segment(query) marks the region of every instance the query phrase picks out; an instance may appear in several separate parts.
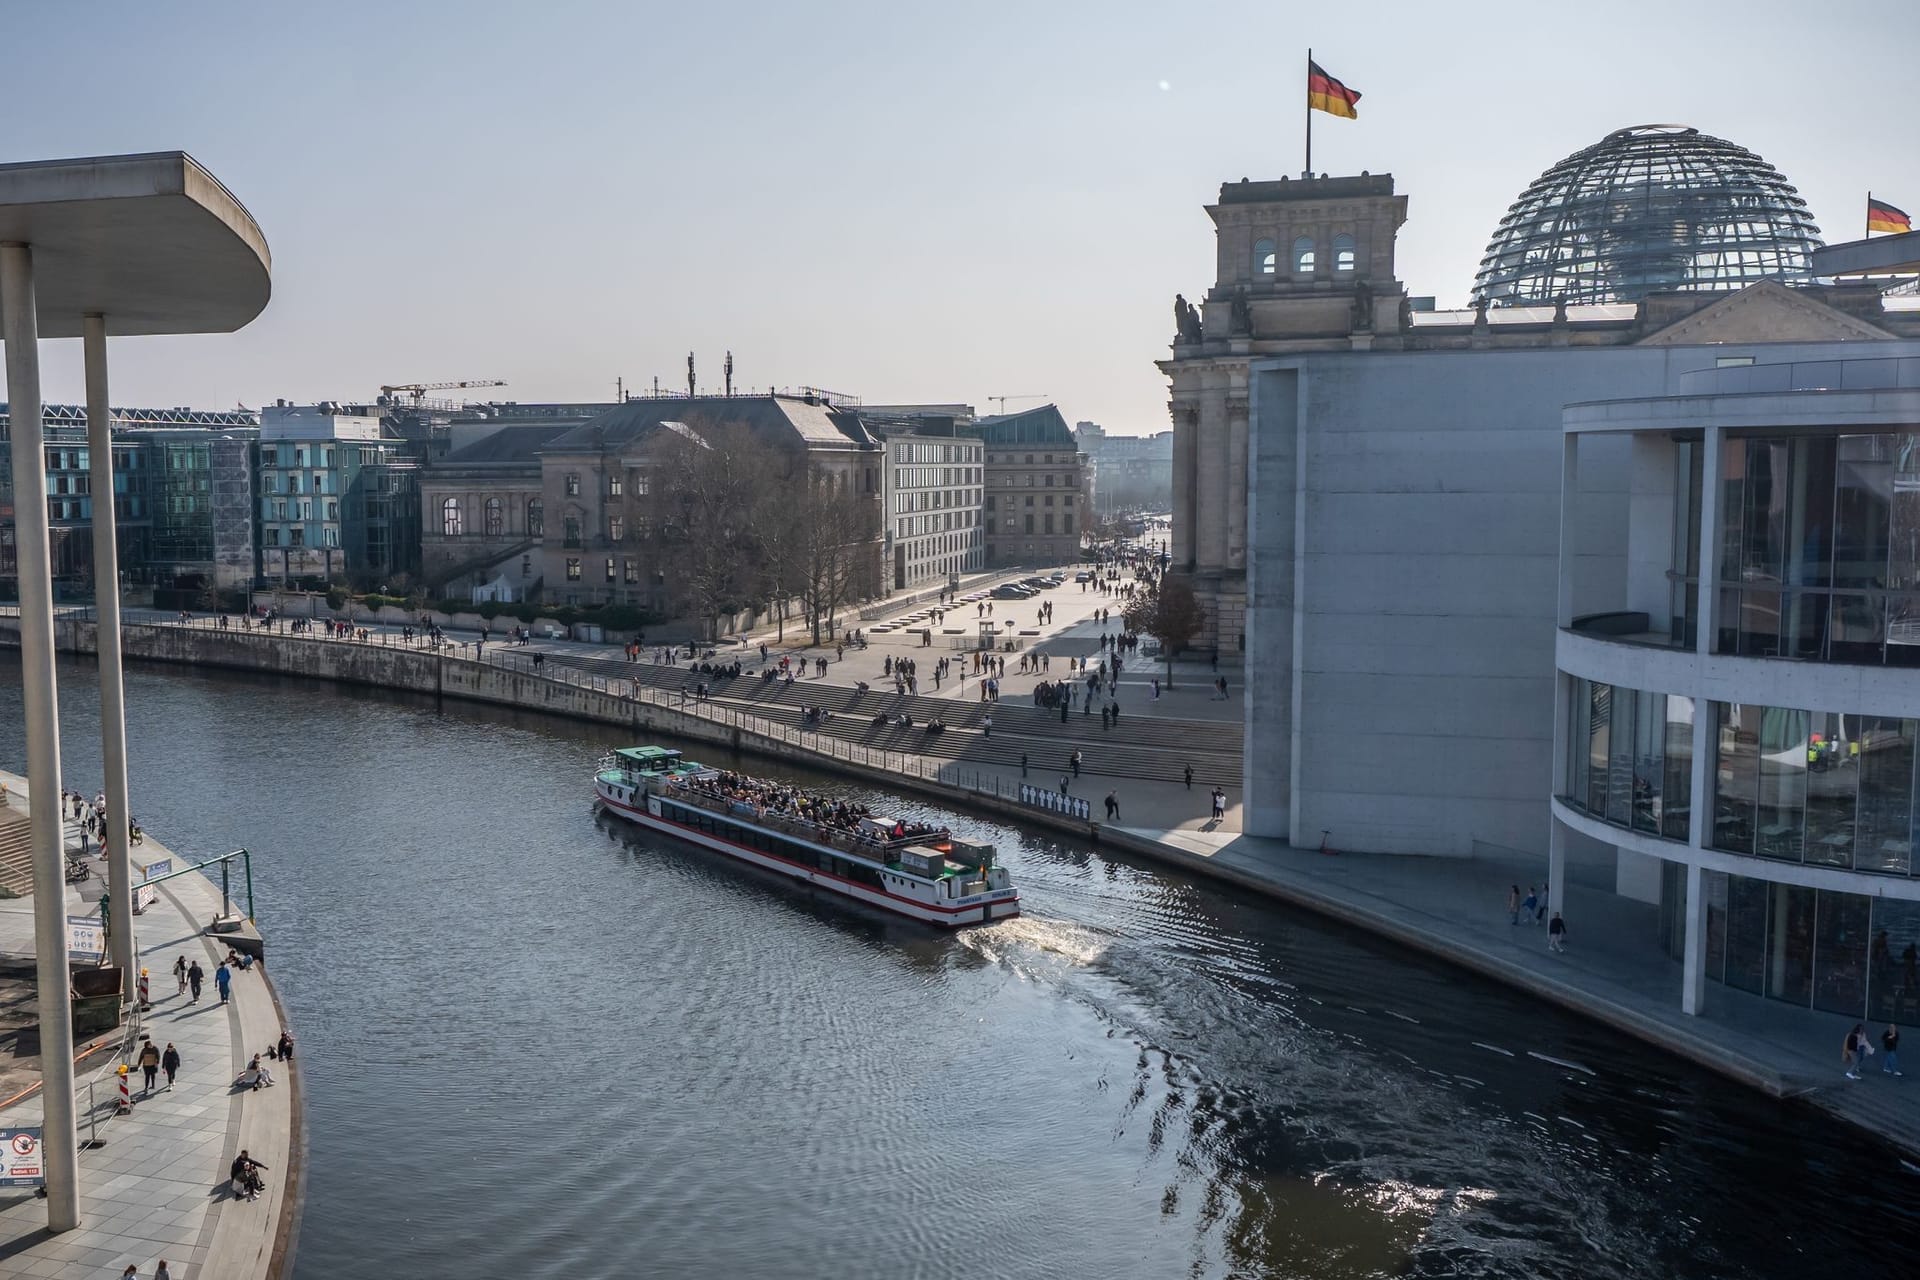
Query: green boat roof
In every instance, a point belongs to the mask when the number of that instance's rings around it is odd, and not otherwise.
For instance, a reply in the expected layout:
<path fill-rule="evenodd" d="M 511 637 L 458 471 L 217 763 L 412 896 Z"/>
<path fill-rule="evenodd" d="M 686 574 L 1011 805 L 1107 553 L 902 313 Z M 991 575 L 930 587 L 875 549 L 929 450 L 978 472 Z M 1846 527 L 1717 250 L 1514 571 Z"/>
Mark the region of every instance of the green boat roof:
<path fill-rule="evenodd" d="M 617 749 L 614 754 L 623 759 L 642 765 L 662 763 L 680 758 L 680 751 L 654 746 L 642 746 Z"/>

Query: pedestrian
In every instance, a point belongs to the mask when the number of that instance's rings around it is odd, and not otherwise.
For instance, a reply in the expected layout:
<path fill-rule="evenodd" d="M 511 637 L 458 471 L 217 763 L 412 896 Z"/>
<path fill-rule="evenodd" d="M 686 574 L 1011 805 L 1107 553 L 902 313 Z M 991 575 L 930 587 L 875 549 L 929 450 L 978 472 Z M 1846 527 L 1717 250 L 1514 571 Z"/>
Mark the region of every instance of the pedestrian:
<path fill-rule="evenodd" d="M 1212 790 L 1212 818 L 1217 821 L 1224 819 L 1225 797 L 1225 791 L 1217 785 Z"/>
<path fill-rule="evenodd" d="M 166 1073 L 168 1089 L 172 1089 L 177 1073 L 181 1066 L 181 1056 L 172 1042 L 168 1042 L 160 1061 L 161 1068 Z"/>
<path fill-rule="evenodd" d="M 130 1263 L 122 1274 L 122 1280 L 138 1280 L 137 1270 L 137 1266 Z"/>
<path fill-rule="evenodd" d="M 1517 884 L 1512 884 L 1507 899 L 1507 906 L 1510 916 L 1510 924 L 1517 925 L 1520 900 L 1520 894 Z"/>
<path fill-rule="evenodd" d="M 135 1060 L 142 1070 L 144 1078 L 144 1092 L 150 1094 L 155 1088 L 162 1057 L 161 1052 L 148 1036 L 141 1035 L 141 1047 Z"/>
<path fill-rule="evenodd" d="M 1119 805 L 1116 792 L 1110 791 L 1105 800 L 1105 807 L 1108 821 L 1116 821 L 1119 817 Z"/>
<path fill-rule="evenodd" d="M 1116 728 L 1120 717 L 1120 709 L 1116 702 L 1111 702 L 1108 708 L 1112 726 Z"/>
<path fill-rule="evenodd" d="M 1852 1080 L 1861 1079 L 1860 1071 L 1864 1066 L 1869 1046 L 1865 1036 L 1862 1024 L 1857 1024 L 1847 1034 L 1843 1043 L 1843 1064 L 1845 1077 Z"/>
<path fill-rule="evenodd" d="M 1554 912 L 1548 927 L 1549 939 L 1549 950 L 1557 953 L 1564 953 L 1566 933 L 1566 926 L 1559 912 Z"/>
<path fill-rule="evenodd" d="M 1539 899 L 1534 887 L 1530 886 L 1521 904 L 1521 912 L 1528 915 L 1530 925 L 1537 920 L 1536 912 Z"/>
<path fill-rule="evenodd" d="M 173 970 L 177 979 L 178 987 L 177 993 L 185 993 L 187 989 L 187 958 L 182 954 L 176 961 Z"/>
<path fill-rule="evenodd" d="M 991 738 L 993 726 L 993 720 L 990 713 L 984 718 L 983 727 L 983 736 Z"/>
<path fill-rule="evenodd" d="M 1077 778 L 1081 775 L 1082 755 L 1080 749 L 1075 749 L 1070 756 L 1070 764 L 1073 776 Z"/>
<path fill-rule="evenodd" d="M 156 1265 L 153 1280 L 173 1280 L 172 1274 L 169 1269 L 168 1264 L 165 1260 L 159 1260 Z"/>
<path fill-rule="evenodd" d="M 1067 776 L 1063 775 L 1060 780 L 1059 788 L 1059 792 L 1063 797 L 1069 793 L 1069 780 Z"/>
<path fill-rule="evenodd" d="M 1904 1075 L 1898 1066 L 1898 1050 L 1900 1035 L 1897 1027 L 1890 1022 L 1880 1036 L 1883 1053 L 1883 1073 L 1899 1077 Z"/>
<path fill-rule="evenodd" d="M 1540 892 L 1538 904 L 1533 922 L 1537 925 L 1544 922 L 1548 911 L 1550 899 L 1550 882 L 1543 881 Z"/>
<path fill-rule="evenodd" d="M 1021 769 L 1021 776 L 1025 779 L 1028 775 L 1028 767 L 1029 761 L 1027 753 L 1023 752 L 1021 755 L 1020 765 Z"/>
<path fill-rule="evenodd" d="M 198 1004 L 200 1000 L 205 974 L 199 962 L 196 960 L 191 963 L 186 975 L 191 994 L 190 1004 Z"/>
<path fill-rule="evenodd" d="M 1191 791 L 1193 776 L 1193 770 L 1190 762 L 1184 766 L 1184 786 L 1187 791 Z"/>
<path fill-rule="evenodd" d="M 228 1003 L 230 998 L 231 971 L 223 959 L 216 968 L 214 977 L 222 1005 Z"/>

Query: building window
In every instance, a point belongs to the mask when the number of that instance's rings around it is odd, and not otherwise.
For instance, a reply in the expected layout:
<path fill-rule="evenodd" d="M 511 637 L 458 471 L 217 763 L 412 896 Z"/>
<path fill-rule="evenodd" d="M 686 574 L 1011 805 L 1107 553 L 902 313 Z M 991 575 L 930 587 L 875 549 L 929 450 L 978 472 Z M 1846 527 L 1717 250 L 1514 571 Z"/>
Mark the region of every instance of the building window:
<path fill-rule="evenodd" d="M 634 491 L 637 496 L 647 496 L 650 491 L 650 480 L 648 471 L 644 469 L 637 469 L 634 473 Z"/>
<path fill-rule="evenodd" d="M 1255 243 L 1253 254 L 1254 273 L 1258 276 L 1273 276 L 1276 272 L 1276 243 L 1271 239 L 1262 238 Z"/>
<path fill-rule="evenodd" d="M 526 534 L 531 537 L 538 537 L 543 535 L 543 504 L 541 498 L 535 497 L 528 500 L 526 507 Z"/>
<path fill-rule="evenodd" d="M 1357 258 L 1355 240 L 1350 234 L 1340 233 L 1333 237 L 1333 258 L 1335 271 L 1341 273 L 1350 273 L 1355 270 Z"/>
<path fill-rule="evenodd" d="M 523 579 L 532 577 L 532 561 L 530 555 L 523 554 L 522 559 L 521 575 Z"/>
<path fill-rule="evenodd" d="M 1074 516 L 1066 514 L 1063 518 L 1062 532 L 1070 535 L 1075 532 L 1074 525 Z"/>
<path fill-rule="evenodd" d="M 265 545 L 269 547 L 279 547 L 279 535 L 280 531 L 276 528 L 269 527 L 264 531 Z"/>
<path fill-rule="evenodd" d="M 1295 274 L 1312 274 L 1316 265 L 1315 245 L 1313 239 L 1307 236 L 1300 236 L 1295 239 L 1292 252 L 1293 270 Z"/>
<path fill-rule="evenodd" d="M 299 526 L 295 526 L 289 530 L 289 545 L 293 547 L 304 547 L 304 529 Z"/>
<path fill-rule="evenodd" d="M 619 473 L 615 472 L 608 475 L 608 496 L 615 498 L 621 497 L 623 493 L 623 481 Z"/>
<path fill-rule="evenodd" d="M 565 571 L 567 582 L 580 582 L 582 574 L 580 558 L 567 558 L 565 562 Z"/>
<path fill-rule="evenodd" d="M 569 473 L 565 476 L 564 487 L 566 496 L 578 496 L 580 492 L 580 478 L 578 473 Z"/>
<path fill-rule="evenodd" d="M 634 558 L 628 557 L 623 559 L 623 572 L 624 582 L 629 585 L 637 584 L 639 580 L 637 563 Z"/>
<path fill-rule="evenodd" d="M 619 542 L 623 540 L 625 528 L 625 522 L 622 516 L 615 515 L 608 518 L 608 536 L 610 541 Z"/>
<path fill-rule="evenodd" d="M 504 504 L 499 497 L 488 497 L 484 504 L 484 534 L 489 537 L 500 537 L 504 530 Z"/>
<path fill-rule="evenodd" d="M 616 581 L 616 570 L 615 559 L 612 557 L 607 557 L 605 561 L 605 582 L 612 583 Z"/>
<path fill-rule="evenodd" d="M 326 519 L 336 522 L 339 518 L 339 505 L 337 500 L 329 500 L 326 505 L 327 512 Z"/>
<path fill-rule="evenodd" d="M 459 499 L 450 496 L 442 502 L 442 523 L 444 536 L 457 537 L 463 535 L 463 515 Z M 280 506 L 285 507 L 283 502 Z"/>

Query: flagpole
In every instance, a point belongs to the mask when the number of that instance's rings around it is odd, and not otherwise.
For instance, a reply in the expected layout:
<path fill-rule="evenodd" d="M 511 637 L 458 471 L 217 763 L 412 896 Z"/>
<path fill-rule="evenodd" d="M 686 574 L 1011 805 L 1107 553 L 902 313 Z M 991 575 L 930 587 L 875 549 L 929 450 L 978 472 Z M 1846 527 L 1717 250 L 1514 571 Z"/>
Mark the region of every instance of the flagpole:
<path fill-rule="evenodd" d="M 1872 214 L 1872 197 L 1870 189 L 1867 194 L 1868 198 L 1866 213 L 1866 226 L 1863 238 L 1870 238 L 1872 232 L 1871 228 Z"/>
<path fill-rule="evenodd" d="M 1311 155 L 1312 124 L 1311 85 L 1312 51 L 1310 47 L 1307 52 L 1307 66 L 1308 93 L 1306 97 L 1305 162 L 1305 177 L 1310 178 L 1312 174 Z"/>

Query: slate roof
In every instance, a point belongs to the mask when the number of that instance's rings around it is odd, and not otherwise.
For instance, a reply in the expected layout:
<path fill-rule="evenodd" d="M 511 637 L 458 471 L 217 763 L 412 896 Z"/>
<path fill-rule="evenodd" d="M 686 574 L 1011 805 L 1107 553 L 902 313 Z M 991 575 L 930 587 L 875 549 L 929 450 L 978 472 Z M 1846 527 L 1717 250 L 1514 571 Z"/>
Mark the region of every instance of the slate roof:
<path fill-rule="evenodd" d="M 989 446 L 1022 445 L 1037 445 L 1061 447 L 1078 451 L 1077 441 L 1056 406 L 1047 404 L 1017 413 L 991 416 L 979 419 L 973 426 L 974 432 Z"/>
<path fill-rule="evenodd" d="M 739 424 L 770 441 L 785 440 L 812 449 L 854 449 L 878 443 L 861 423 L 856 412 L 798 398 L 765 395 L 724 397 L 670 397 L 638 399 L 617 406 L 583 424 L 570 428 L 546 444 L 546 452 L 595 451 L 642 437 L 665 423 L 688 424 L 694 427 Z"/>
<path fill-rule="evenodd" d="M 434 467 L 483 466 L 538 466 L 537 454 L 557 436 L 571 429 L 565 424 L 543 424 L 506 425 L 469 445 L 449 453 L 434 463 Z"/>

